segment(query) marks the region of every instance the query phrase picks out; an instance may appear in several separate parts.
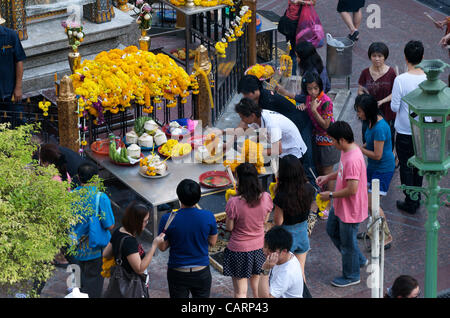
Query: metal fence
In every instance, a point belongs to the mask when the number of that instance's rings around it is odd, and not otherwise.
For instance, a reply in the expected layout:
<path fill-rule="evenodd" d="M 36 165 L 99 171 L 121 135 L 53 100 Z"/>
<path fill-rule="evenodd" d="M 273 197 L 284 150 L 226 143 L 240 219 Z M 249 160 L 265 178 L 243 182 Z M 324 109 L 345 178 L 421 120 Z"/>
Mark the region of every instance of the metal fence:
<path fill-rule="evenodd" d="M 40 137 L 44 142 L 48 142 L 52 138 L 58 139 L 58 116 L 57 107 L 53 104 L 49 107 L 47 116 L 44 116 L 44 112 L 39 107 L 39 102 L 44 100 L 44 97 L 39 95 L 20 102 L 0 101 L 0 123 L 10 123 L 10 128 L 13 129 L 20 125 L 27 124 L 32 124 L 39 123 L 40 127 Z"/>

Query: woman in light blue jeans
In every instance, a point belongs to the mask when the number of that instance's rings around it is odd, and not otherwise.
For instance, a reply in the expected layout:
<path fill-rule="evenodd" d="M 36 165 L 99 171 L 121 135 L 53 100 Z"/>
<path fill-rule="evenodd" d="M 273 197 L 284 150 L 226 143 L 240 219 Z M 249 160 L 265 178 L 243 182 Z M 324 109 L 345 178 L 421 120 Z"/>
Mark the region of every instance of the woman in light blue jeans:
<path fill-rule="evenodd" d="M 304 277 L 304 270 L 307 252 L 309 251 L 310 247 L 307 229 L 308 229 L 308 218 L 315 191 L 314 187 L 308 182 L 301 161 L 293 155 L 288 155 L 279 159 L 279 167 L 277 179 L 277 186 L 275 192 L 274 204 L 275 208 L 274 215 L 274 221 L 275 225 L 280 225 L 292 234 L 293 239 L 293 243 L 290 251 L 297 257 L 302 267 Z"/>

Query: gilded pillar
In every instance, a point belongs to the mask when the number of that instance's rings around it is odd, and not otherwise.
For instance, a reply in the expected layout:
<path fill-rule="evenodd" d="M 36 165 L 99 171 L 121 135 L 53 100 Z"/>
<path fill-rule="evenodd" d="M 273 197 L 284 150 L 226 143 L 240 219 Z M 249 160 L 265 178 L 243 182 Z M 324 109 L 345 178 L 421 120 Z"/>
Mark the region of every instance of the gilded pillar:
<path fill-rule="evenodd" d="M 26 20 L 25 1 L 21 0 L 0 0 L 0 6 L 1 14 L 6 21 L 4 26 L 8 28 L 16 30 L 18 34 L 20 40 L 26 40 L 28 37 L 26 25 Z"/>
<path fill-rule="evenodd" d="M 198 74 L 197 78 L 199 86 L 198 103 L 197 113 L 195 119 L 201 120 L 203 128 L 212 125 L 212 121 L 211 108 L 212 108 L 211 89 L 209 81 L 209 75 L 212 67 L 210 59 L 208 55 L 208 50 L 201 44 L 197 49 L 194 64 L 194 69 Z"/>
<path fill-rule="evenodd" d="M 63 146 L 69 148 L 78 153 L 79 149 L 79 145 L 78 138 L 79 138 L 78 117 L 77 111 L 78 107 L 76 96 L 74 90 L 72 79 L 67 75 L 62 78 L 60 82 L 58 91 L 59 93 L 57 98 L 58 118 L 59 144 Z"/>

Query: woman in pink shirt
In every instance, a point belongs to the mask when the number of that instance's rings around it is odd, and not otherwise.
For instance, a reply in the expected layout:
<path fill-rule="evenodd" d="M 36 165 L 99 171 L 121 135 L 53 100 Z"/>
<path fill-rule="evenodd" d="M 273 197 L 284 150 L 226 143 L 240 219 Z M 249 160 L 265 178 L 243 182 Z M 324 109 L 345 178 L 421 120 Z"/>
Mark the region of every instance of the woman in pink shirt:
<path fill-rule="evenodd" d="M 263 191 L 258 179 L 258 174 L 254 165 L 249 163 L 242 163 L 236 169 L 238 182 L 237 191 L 238 195 L 230 198 L 227 203 L 226 208 L 226 226 L 227 230 L 231 231 L 231 236 L 228 244 L 224 252 L 223 275 L 232 277 L 235 298 L 247 298 L 248 280 L 250 280 L 250 284 L 254 297 L 258 297 L 258 289 L 259 277 L 265 258 L 263 251 L 264 241 L 264 224 L 273 208 L 273 203 L 269 193 Z"/>

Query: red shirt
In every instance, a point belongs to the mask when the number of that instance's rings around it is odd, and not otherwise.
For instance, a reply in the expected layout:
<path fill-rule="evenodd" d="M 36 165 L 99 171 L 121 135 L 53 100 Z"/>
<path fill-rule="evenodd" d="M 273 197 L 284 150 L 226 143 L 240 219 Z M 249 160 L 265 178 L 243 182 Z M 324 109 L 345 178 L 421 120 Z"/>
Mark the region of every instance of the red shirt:
<path fill-rule="evenodd" d="M 358 83 L 360 85 L 368 90 L 369 94 L 373 96 L 377 101 L 381 100 L 385 98 L 391 94 L 396 74 L 393 68 L 389 66 L 389 70 L 382 76 L 375 81 L 373 79 L 370 73 L 369 68 L 364 69 L 361 74 Z M 392 111 L 390 106 L 390 102 L 386 102 L 379 107 L 383 115 L 385 120 L 388 121 L 395 119 L 396 114 Z"/>

